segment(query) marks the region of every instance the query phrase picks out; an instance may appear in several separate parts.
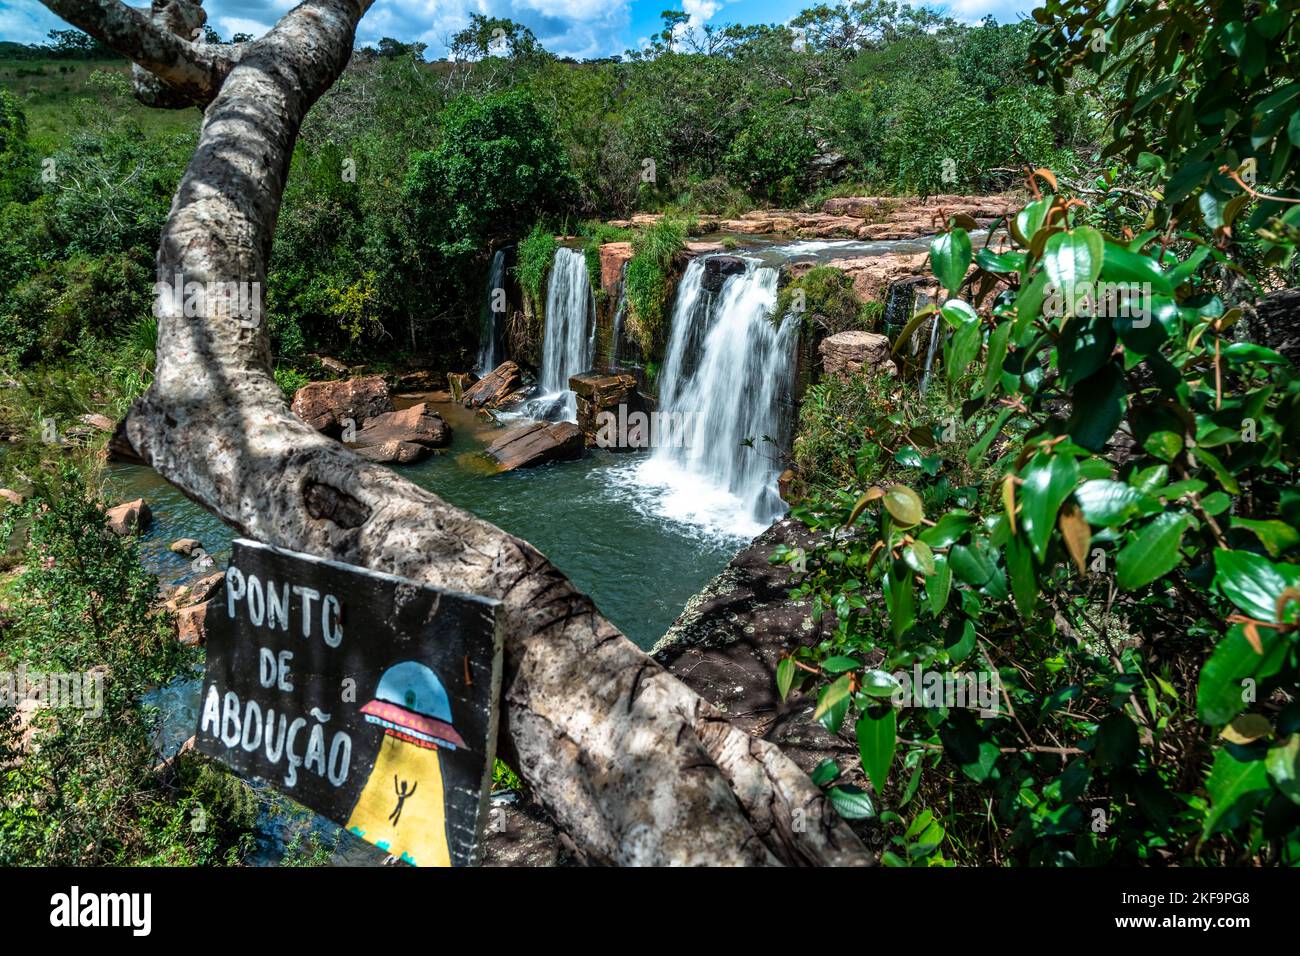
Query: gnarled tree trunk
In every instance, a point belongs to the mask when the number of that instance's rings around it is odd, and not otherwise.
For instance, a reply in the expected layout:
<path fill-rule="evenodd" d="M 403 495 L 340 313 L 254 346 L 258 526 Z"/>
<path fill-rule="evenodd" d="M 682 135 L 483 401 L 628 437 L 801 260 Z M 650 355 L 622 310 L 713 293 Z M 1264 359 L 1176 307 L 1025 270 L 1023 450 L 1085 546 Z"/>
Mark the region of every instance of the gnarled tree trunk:
<path fill-rule="evenodd" d="M 590 860 L 624 864 L 869 863 L 868 854 L 807 777 L 775 747 L 740 731 L 633 645 L 537 550 L 315 432 L 291 414 L 273 378 L 265 324 L 218 305 L 201 318 L 187 318 L 161 297 L 155 381 L 126 421 L 130 443 L 157 471 L 246 537 L 499 600 L 505 638 L 503 748 L 537 797 Z M 182 0 L 156 1 L 152 19 L 113 0 L 44 0 L 53 11 L 148 69 L 167 89 L 145 90 L 150 101 L 182 100 L 206 107 L 199 143 L 176 193 L 157 256 L 160 283 L 255 283 L 259 314 L 276 219 L 301 118 L 344 68 L 368 0 L 309 0 L 288 13 L 264 38 L 235 48 L 193 43 L 168 31 L 194 22 L 196 7 Z"/>

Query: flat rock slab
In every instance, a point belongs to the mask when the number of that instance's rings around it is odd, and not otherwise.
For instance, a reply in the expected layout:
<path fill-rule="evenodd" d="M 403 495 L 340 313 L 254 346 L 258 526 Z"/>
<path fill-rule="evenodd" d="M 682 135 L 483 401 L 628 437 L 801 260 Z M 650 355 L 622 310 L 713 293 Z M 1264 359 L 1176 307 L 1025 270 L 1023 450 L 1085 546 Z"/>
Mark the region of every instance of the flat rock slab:
<path fill-rule="evenodd" d="M 575 460 L 583 455 L 584 441 L 582 432 L 574 422 L 563 422 L 552 424 L 537 422 L 509 429 L 485 450 L 485 454 L 498 464 L 501 471 L 532 467 L 554 461 Z"/>
<path fill-rule="evenodd" d="M 360 447 L 382 446 L 391 443 L 405 443 L 434 448 L 446 446 L 451 441 L 451 427 L 426 403 L 418 403 L 401 410 L 384 413 L 369 419 L 356 435 L 352 445 Z"/>

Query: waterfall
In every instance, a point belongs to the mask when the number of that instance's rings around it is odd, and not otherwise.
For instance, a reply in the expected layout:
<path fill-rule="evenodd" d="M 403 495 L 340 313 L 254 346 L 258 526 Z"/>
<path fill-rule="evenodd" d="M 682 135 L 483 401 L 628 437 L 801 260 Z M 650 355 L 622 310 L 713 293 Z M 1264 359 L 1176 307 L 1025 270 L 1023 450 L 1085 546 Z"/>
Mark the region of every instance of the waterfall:
<path fill-rule="evenodd" d="M 745 272 L 728 276 L 715 294 L 707 290 L 703 257 L 690 262 L 679 288 L 673 312 L 670 342 L 659 380 L 660 413 L 685 440 L 660 444 L 640 468 L 641 480 L 662 490 L 656 509 L 667 516 L 738 536 L 754 536 L 786 510 L 776 488 L 781 452 L 787 446 L 789 420 L 782 407 L 792 383 L 794 346 L 799 322 L 794 317 L 775 323 L 770 316 L 776 302 L 778 271 L 748 260 Z"/>
<path fill-rule="evenodd" d="M 484 305 L 481 318 L 480 344 L 476 372 L 480 377 L 492 371 L 504 360 L 504 350 L 501 345 L 506 307 L 504 299 L 504 272 L 505 252 L 501 248 L 494 255 L 491 261 Z"/>
<path fill-rule="evenodd" d="M 568 387 L 569 377 L 591 369 L 594 349 L 594 304 L 585 257 L 581 251 L 560 247 L 556 252 L 548 280 L 542 362 L 539 384 L 540 396 L 530 403 L 534 409 L 550 413 L 542 416 L 576 420 L 576 399 Z"/>

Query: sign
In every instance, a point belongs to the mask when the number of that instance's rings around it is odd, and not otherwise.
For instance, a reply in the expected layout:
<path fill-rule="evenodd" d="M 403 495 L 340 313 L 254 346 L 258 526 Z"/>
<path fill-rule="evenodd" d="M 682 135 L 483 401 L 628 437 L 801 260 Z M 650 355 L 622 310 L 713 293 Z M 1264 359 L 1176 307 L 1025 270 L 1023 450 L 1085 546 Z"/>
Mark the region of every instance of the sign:
<path fill-rule="evenodd" d="M 495 626 L 495 601 L 447 591 L 395 576 L 238 539 L 226 574 L 224 603 L 210 617 L 207 662 L 196 747 L 246 777 L 264 780 L 403 862 L 420 866 L 472 865 L 477 859 L 491 785 L 501 676 L 501 642 Z"/>

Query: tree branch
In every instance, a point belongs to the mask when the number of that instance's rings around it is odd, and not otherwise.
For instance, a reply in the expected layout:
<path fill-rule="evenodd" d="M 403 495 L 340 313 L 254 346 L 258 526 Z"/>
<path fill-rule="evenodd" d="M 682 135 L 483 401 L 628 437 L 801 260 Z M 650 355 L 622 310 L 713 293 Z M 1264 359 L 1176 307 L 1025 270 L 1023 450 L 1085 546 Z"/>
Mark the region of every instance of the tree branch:
<path fill-rule="evenodd" d="M 51 11 L 127 58 L 165 83 L 168 88 L 183 98 L 181 102 L 159 102 L 160 98 L 147 92 L 143 98 L 152 105 L 207 104 L 216 94 L 244 45 L 230 46 L 190 42 L 206 21 L 206 14 L 199 5 L 188 0 L 154 0 L 151 16 L 115 0 L 41 0 Z"/>

